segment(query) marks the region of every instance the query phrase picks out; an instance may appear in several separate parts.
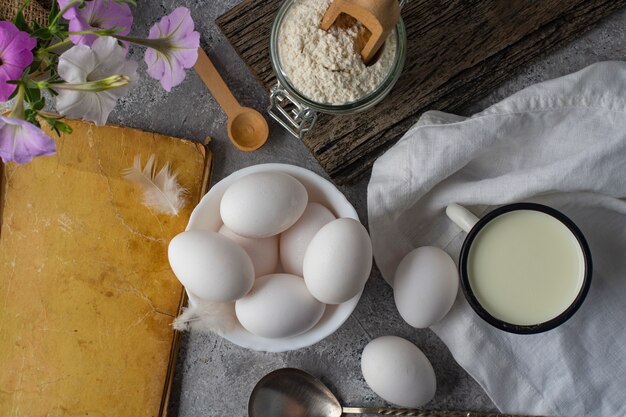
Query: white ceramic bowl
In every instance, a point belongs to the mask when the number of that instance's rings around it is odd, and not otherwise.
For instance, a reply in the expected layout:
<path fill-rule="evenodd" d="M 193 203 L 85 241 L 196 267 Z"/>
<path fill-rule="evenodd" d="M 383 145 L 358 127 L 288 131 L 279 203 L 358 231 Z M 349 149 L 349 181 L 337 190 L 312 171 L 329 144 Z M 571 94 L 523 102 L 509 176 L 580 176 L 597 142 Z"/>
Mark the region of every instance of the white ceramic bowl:
<path fill-rule="evenodd" d="M 329 208 L 337 218 L 345 217 L 359 220 L 356 211 L 341 192 L 330 182 L 309 170 L 292 165 L 282 164 L 261 164 L 242 169 L 225 178 L 213 186 L 196 207 L 192 213 L 186 230 L 204 230 L 217 232 L 223 224 L 219 213 L 220 201 L 226 189 L 236 180 L 246 175 L 261 172 L 281 172 L 289 174 L 298 180 L 306 187 L 309 197 L 309 202 L 317 202 Z M 238 323 L 234 328 L 221 335 L 239 346 L 259 351 L 278 352 L 293 350 L 309 346 L 320 341 L 335 332 L 349 317 L 360 300 L 360 293 L 350 300 L 338 305 L 327 305 L 324 315 L 314 327 L 305 333 L 290 338 L 265 338 L 254 335 L 246 330 Z M 187 291 L 191 305 L 199 302 L 197 297 Z"/>

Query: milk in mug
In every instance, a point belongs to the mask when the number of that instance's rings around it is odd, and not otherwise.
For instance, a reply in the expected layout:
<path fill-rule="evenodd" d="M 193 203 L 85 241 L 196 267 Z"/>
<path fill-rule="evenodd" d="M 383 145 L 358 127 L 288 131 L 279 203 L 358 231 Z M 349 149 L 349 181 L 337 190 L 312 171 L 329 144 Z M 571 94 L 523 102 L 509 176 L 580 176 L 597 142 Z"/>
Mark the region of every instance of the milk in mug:
<path fill-rule="evenodd" d="M 585 257 L 580 244 L 570 229 L 559 220 L 543 212 L 532 210 L 514 210 L 498 216 L 484 226 L 473 241 L 469 251 L 467 266 L 467 271 L 471 289 L 481 306 L 496 319 L 515 325 L 535 325 L 551 320 L 563 313 L 576 299 L 583 285 L 585 273 Z"/>

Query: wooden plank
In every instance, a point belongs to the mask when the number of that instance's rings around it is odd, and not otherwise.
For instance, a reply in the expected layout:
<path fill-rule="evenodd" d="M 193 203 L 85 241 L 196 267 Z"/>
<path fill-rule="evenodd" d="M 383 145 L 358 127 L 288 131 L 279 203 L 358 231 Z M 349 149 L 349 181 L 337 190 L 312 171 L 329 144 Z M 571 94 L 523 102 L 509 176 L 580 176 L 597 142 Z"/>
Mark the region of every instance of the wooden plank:
<path fill-rule="evenodd" d="M 339 183 L 351 182 L 367 171 L 378 156 L 392 145 L 426 110 L 435 109 L 453 112 L 493 91 L 499 84 L 540 56 L 555 48 L 562 46 L 592 27 L 598 20 L 626 6 L 626 0 L 492 0 L 463 0 L 447 1 L 411 0 L 401 12 L 407 28 L 408 54 L 404 71 L 396 86 L 385 100 L 370 110 L 355 115 L 339 116 L 322 115 L 319 119 L 315 129 L 304 137 L 303 141 L 330 176 Z M 217 23 L 234 48 L 268 90 L 275 82 L 269 56 L 269 40 L 272 21 L 281 3 L 277 0 L 246 0 L 219 18 Z"/>

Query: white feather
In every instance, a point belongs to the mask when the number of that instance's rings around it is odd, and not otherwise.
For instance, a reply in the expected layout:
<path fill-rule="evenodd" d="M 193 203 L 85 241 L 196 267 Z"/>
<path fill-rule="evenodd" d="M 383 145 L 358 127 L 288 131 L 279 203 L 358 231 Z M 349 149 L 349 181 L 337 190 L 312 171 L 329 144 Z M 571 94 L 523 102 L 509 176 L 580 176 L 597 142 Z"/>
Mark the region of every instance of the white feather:
<path fill-rule="evenodd" d="M 142 170 L 140 155 L 135 156 L 133 166 L 123 171 L 124 178 L 140 185 L 144 192 L 143 201 L 145 205 L 160 212 L 173 215 L 177 215 L 181 209 L 185 206 L 186 200 L 187 190 L 179 185 L 175 174 L 170 173 L 169 163 L 164 165 L 157 173 L 155 163 L 155 155 L 152 153 Z"/>
<path fill-rule="evenodd" d="M 234 328 L 237 322 L 234 310 L 234 303 L 213 303 L 204 301 L 185 308 L 181 315 L 177 317 L 173 323 L 173 327 L 177 330 L 181 331 L 192 330 L 207 333 L 213 332 L 219 335 Z"/>

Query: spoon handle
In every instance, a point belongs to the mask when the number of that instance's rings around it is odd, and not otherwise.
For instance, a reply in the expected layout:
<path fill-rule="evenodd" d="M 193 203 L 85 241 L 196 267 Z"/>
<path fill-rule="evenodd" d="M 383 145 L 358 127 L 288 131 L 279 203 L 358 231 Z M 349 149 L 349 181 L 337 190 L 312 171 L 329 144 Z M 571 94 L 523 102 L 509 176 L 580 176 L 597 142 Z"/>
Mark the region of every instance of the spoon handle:
<path fill-rule="evenodd" d="M 229 117 L 234 117 L 241 106 L 205 52 L 202 48 L 198 48 L 198 58 L 194 67 L 198 75 L 227 115 Z"/>
<path fill-rule="evenodd" d="M 412 409 L 402 408 L 387 408 L 365 407 L 343 407 L 343 414 L 372 414 L 398 416 L 429 417 L 532 417 L 530 416 L 525 416 L 494 412 L 453 411 L 437 410 Z"/>

